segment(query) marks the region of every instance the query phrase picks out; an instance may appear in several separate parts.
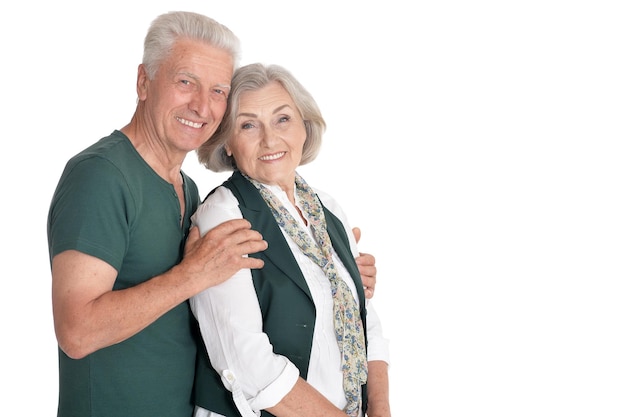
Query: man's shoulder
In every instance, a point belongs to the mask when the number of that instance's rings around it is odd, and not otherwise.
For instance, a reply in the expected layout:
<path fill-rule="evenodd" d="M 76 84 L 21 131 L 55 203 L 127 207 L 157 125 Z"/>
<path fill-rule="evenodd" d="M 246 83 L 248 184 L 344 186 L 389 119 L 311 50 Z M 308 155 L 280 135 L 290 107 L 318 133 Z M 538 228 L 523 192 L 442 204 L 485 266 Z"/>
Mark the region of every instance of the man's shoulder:
<path fill-rule="evenodd" d="M 109 135 L 101 138 L 75 155 L 70 161 L 78 161 L 95 157 L 99 157 L 107 159 L 115 159 L 127 157 L 130 154 L 136 153 L 132 145 L 126 136 L 122 133 L 116 130 Z"/>

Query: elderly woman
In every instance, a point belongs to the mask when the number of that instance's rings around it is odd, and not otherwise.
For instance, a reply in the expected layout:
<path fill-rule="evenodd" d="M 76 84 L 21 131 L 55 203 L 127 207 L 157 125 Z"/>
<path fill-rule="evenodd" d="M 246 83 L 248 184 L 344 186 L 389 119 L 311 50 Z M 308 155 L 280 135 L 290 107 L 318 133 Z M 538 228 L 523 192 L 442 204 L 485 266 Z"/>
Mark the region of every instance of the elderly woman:
<path fill-rule="evenodd" d="M 264 252 L 251 255 L 264 260 L 264 268 L 257 270 L 243 269 L 229 280 L 190 299 L 208 354 L 199 358 L 196 379 L 196 416 L 255 416 L 262 410 L 261 415 L 290 416 L 353 416 L 390 417 L 387 367 L 389 361 L 388 342 L 383 336 L 380 322 L 370 301 L 366 302 L 355 258 L 358 251 L 345 214 L 331 197 L 310 187 L 296 171 L 297 167 L 313 161 L 320 150 L 325 123 L 314 99 L 292 74 L 280 66 L 253 64 L 237 69 L 232 80 L 229 102 L 222 124 L 215 135 L 198 149 L 199 160 L 211 171 L 234 171 L 231 177 L 209 194 L 192 219 L 202 234 L 226 220 L 245 217 L 270 245 Z"/>

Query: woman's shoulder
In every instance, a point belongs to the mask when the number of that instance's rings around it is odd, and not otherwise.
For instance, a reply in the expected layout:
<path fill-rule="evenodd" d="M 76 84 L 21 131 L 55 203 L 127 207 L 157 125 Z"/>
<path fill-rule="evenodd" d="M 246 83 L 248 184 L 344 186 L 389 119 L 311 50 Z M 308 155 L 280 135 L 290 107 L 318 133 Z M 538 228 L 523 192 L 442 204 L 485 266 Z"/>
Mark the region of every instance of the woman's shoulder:
<path fill-rule="evenodd" d="M 338 200 L 334 197 L 328 193 L 322 190 L 313 187 L 314 191 L 318 196 L 323 205 L 334 214 L 341 218 L 345 218 L 345 214 Z"/>
<path fill-rule="evenodd" d="M 238 201 L 230 190 L 223 186 L 218 186 L 205 198 L 191 218 L 193 224 L 199 227 L 202 235 L 214 227 L 226 221 L 242 217 Z"/>

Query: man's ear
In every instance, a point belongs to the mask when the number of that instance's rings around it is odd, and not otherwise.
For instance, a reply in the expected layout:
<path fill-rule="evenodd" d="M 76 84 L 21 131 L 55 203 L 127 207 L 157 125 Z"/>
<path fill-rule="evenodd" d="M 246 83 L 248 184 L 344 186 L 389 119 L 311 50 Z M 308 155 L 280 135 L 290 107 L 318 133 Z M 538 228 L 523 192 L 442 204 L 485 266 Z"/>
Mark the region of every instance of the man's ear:
<path fill-rule="evenodd" d="M 143 64 L 138 65 L 137 84 L 137 95 L 139 100 L 142 101 L 146 99 L 147 95 L 148 86 L 150 81 L 147 75 L 146 70 Z"/>

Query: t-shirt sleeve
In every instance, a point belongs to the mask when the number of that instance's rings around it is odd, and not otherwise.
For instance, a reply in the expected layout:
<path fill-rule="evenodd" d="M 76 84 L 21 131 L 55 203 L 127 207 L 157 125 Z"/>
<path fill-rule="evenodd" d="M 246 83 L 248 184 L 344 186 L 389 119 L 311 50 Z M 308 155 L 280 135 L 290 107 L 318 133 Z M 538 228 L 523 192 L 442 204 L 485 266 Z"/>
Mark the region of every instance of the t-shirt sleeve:
<path fill-rule="evenodd" d="M 104 260 L 119 271 L 128 246 L 130 225 L 135 214 L 135 205 L 124 177 L 116 166 L 104 158 L 93 156 L 69 162 L 62 175 L 52 200 L 48 220 L 48 232 L 50 259 L 65 250 L 76 250 Z"/>

